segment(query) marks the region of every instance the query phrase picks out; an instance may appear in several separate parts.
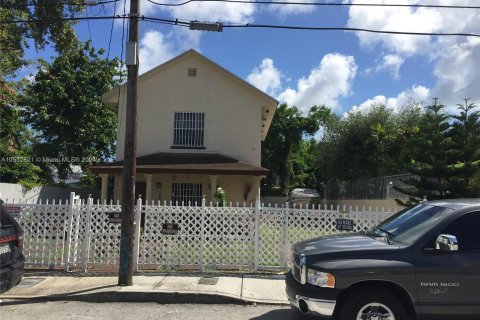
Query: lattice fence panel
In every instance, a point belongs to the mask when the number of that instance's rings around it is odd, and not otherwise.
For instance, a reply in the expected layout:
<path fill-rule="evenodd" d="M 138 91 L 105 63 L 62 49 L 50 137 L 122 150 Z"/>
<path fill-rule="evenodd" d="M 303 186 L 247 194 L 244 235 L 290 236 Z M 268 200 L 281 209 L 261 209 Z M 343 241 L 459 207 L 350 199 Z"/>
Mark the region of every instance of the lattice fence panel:
<path fill-rule="evenodd" d="M 278 267 L 283 266 L 287 258 L 286 255 L 287 250 L 285 241 L 286 239 L 285 209 L 275 208 L 261 208 L 260 217 L 259 261 L 259 268 L 265 268 Z"/>
<path fill-rule="evenodd" d="M 253 208 L 232 207 L 206 207 L 203 216 L 203 261 L 206 269 L 211 270 L 220 269 L 249 270 L 253 269 L 254 259 L 255 211 Z"/>
<path fill-rule="evenodd" d="M 202 207 L 166 206 L 145 206 L 142 211 L 145 217 L 145 223 L 141 232 L 139 254 L 139 268 L 198 268 L 201 263 L 201 242 L 202 238 L 201 233 L 202 211 Z M 179 228 L 178 234 L 174 235 L 161 234 L 162 223 L 177 223 Z"/>
<path fill-rule="evenodd" d="M 121 213 L 122 210 L 120 205 L 108 204 L 100 204 L 98 203 L 92 206 L 91 211 L 90 240 L 88 251 L 88 266 L 90 269 L 101 270 L 118 270 L 119 265 L 120 251 L 121 223 L 111 221 L 110 217 L 116 213 Z"/>
<path fill-rule="evenodd" d="M 352 217 L 354 217 L 356 224 L 354 231 L 356 232 L 367 231 L 371 229 L 394 214 L 394 212 L 380 211 L 377 209 L 374 210 L 370 208 L 368 209 L 363 209 L 356 208 L 354 209 L 350 209 L 350 213 Z"/>
<path fill-rule="evenodd" d="M 290 247 L 293 243 L 315 237 L 350 232 L 337 230 L 338 219 L 353 220 L 353 232 L 367 231 L 395 213 L 362 208 L 318 208 L 314 209 L 265 207 L 258 209 L 251 207 L 160 206 L 148 205 L 141 207 L 144 223 L 141 227 L 141 234 L 139 248 L 139 269 L 172 269 L 215 270 L 222 269 L 251 270 L 256 260 L 255 253 L 255 233 L 256 215 L 259 211 L 259 225 L 258 260 L 260 269 L 282 269 L 289 260 Z M 86 256 L 88 262 L 87 266 L 94 270 L 118 270 L 120 249 L 121 223 L 112 216 L 121 213 L 121 205 L 95 203 L 88 211 L 89 205 L 76 199 L 72 206 L 65 204 L 6 204 L 18 208 L 17 218 L 25 231 L 24 252 L 27 267 L 60 268 L 64 266 L 68 242 L 70 247 L 68 259 L 70 266 L 77 267 L 84 266 Z M 179 228 L 178 234 L 170 235 L 160 233 L 163 223 L 176 223 Z"/>
<path fill-rule="evenodd" d="M 19 216 L 16 218 L 24 230 L 24 246 L 23 253 L 26 258 L 26 267 L 59 268 L 63 266 L 66 241 L 65 237 L 66 233 L 66 221 L 68 216 L 69 208 L 69 204 L 15 204 L 11 205 L 20 207 Z"/>

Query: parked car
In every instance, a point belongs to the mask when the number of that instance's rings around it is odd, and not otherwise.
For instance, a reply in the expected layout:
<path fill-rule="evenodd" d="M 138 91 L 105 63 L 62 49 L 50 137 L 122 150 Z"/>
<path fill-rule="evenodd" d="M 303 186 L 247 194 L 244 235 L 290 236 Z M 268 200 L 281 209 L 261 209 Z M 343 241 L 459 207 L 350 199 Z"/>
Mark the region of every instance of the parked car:
<path fill-rule="evenodd" d="M 0 293 L 3 293 L 19 283 L 21 281 L 24 271 L 24 265 L 25 259 L 22 253 L 24 234 L 23 230 L 16 220 L 10 215 L 1 202 L 0 203 L 0 266 Z"/>
<path fill-rule="evenodd" d="M 468 200 L 452 200 L 425 202 L 414 207 L 400 211 L 370 231 L 363 233 L 323 237 L 297 243 L 292 248 L 292 269 L 286 276 L 286 290 L 292 308 L 303 313 L 342 320 L 379 319 L 412 320 L 426 317 L 437 319 L 443 318 L 480 319 L 480 199 Z"/>
<path fill-rule="evenodd" d="M 291 207 L 295 207 L 311 205 L 313 204 L 318 205 L 320 199 L 320 195 L 317 190 L 308 188 L 296 188 L 292 190 L 291 190 L 288 195 L 288 202 Z"/>

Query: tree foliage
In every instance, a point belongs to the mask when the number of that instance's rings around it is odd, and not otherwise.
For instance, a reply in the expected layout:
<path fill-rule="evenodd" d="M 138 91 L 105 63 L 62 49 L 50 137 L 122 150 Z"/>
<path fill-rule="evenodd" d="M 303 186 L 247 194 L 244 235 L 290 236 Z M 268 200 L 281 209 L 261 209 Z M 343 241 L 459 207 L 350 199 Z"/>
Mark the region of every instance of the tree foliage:
<path fill-rule="evenodd" d="M 279 107 L 262 150 L 264 164 L 272 173 L 267 180 L 268 185 L 276 185 L 272 179 L 277 177 L 284 192 L 293 186 L 305 186 L 319 189 L 326 184 L 337 184 L 343 181 L 359 181 L 383 176 L 410 173 L 414 176 L 405 180 L 396 189 L 410 196 L 409 200 L 400 204 L 406 205 L 415 203 L 426 198 L 430 200 L 446 198 L 475 197 L 480 196 L 480 113 L 476 105 L 466 100 L 464 104 L 458 105 L 458 113 L 450 115 L 436 98 L 434 105 L 425 107 L 415 104 L 405 106 L 397 111 L 382 105 L 374 105 L 366 111 L 353 110 L 341 118 L 326 112 L 321 118 L 322 132 L 321 141 L 305 140 L 307 130 L 302 131 L 302 117 L 298 110 L 283 105 Z"/>
<path fill-rule="evenodd" d="M 116 114 L 102 103 L 100 96 L 117 84 L 116 77 L 118 73 L 119 61 L 102 59 L 103 50 L 96 51 L 87 41 L 82 48 L 69 51 L 55 59 L 50 63 L 40 60 L 40 68 L 33 81 L 26 89 L 22 103 L 25 109 L 25 117 L 39 140 L 35 148 L 36 156 L 48 161 L 56 168 L 61 179 L 65 179 L 71 171 L 71 165 L 79 165 L 85 173 L 93 162 L 109 159 L 113 155 L 116 127 Z"/>
<path fill-rule="evenodd" d="M 418 122 L 421 117 L 421 111 L 414 105 L 405 107 L 397 113 L 383 105 L 374 105 L 368 112 L 356 110 L 349 112 L 346 116 L 333 122 L 326 126 L 324 134 L 318 145 L 318 158 L 319 171 L 324 182 L 339 181 L 349 181 L 375 177 L 391 174 L 404 173 L 407 168 L 406 164 L 409 156 L 405 149 L 406 143 L 418 129 Z"/>
<path fill-rule="evenodd" d="M 29 148 L 29 131 L 22 121 L 21 113 L 17 105 L 18 96 L 16 91 L 10 84 L 3 80 L 0 80 L 0 182 L 19 183 L 26 188 L 30 188 L 36 185 L 39 181 L 40 168 L 32 163 Z"/>
<path fill-rule="evenodd" d="M 293 177 L 298 177 L 300 166 L 296 166 L 295 158 L 292 159 L 292 155 L 298 152 L 302 143 L 304 136 L 316 134 L 322 124 L 328 122 L 334 116 L 331 110 L 324 106 L 313 106 L 310 110 L 307 116 L 303 116 L 301 112 L 295 106 L 290 107 L 286 104 L 282 104 L 277 109 L 270 127 L 268 135 L 262 146 L 262 165 L 269 169 L 270 173 L 267 179 L 267 186 L 270 187 L 276 184 L 277 178 L 282 194 L 286 194 L 295 183 L 302 184 L 305 182 L 298 179 L 294 182 Z"/>
<path fill-rule="evenodd" d="M 3 0 L 0 9 L 0 29 L 0 77 L 5 77 L 12 74 L 21 67 L 27 64 L 25 57 L 25 51 L 32 42 L 37 50 L 42 49 L 47 45 L 52 44 L 57 52 L 62 54 L 70 48 L 75 48 L 78 42 L 75 32 L 72 27 L 74 22 L 62 20 L 63 19 L 72 17 L 80 13 L 84 10 L 84 6 L 74 5 L 84 2 L 79 0 L 74 0 L 67 2 L 59 0 L 38 1 L 33 5 L 26 5 L 32 2 L 28 0 Z M 18 23 L 7 23 L 19 20 L 26 21 L 38 20 L 34 22 Z"/>
<path fill-rule="evenodd" d="M 455 147 L 455 162 L 452 175 L 451 182 L 456 196 L 471 197 L 480 197 L 480 184 L 478 181 L 480 178 L 480 112 L 474 103 L 469 103 L 469 99 L 465 99 L 465 104 L 458 104 L 459 114 L 451 116 L 454 120 L 451 125 L 450 136 L 454 143 Z"/>
<path fill-rule="evenodd" d="M 450 116 L 444 110 L 445 107 L 436 101 L 433 105 L 427 106 L 425 114 L 422 118 L 418 133 L 411 138 L 408 142 L 408 149 L 411 153 L 411 161 L 409 164 L 409 172 L 416 176 L 403 181 L 408 185 L 403 187 L 396 187 L 396 189 L 410 196 L 410 200 L 403 205 L 417 202 L 421 200 L 425 197 L 430 200 L 448 198 L 453 196 L 451 185 L 452 167 L 454 147 L 452 139 L 448 136 L 450 128 L 449 120 Z"/>

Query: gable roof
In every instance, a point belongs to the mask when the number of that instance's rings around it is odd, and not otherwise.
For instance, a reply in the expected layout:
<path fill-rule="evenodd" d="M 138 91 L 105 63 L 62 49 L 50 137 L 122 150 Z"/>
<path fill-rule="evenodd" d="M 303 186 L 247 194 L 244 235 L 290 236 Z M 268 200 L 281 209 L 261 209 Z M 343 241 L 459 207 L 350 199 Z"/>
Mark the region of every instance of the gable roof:
<path fill-rule="evenodd" d="M 265 104 L 262 108 L 262 140 L 264 139 L 272 121 L 277 106 L 280 103 L 274 98 L 252 85 L 233 73 L 211 60 L 201 54 L 193 49 L 191 49 L 171 59 L 144 73 L 139 76 L 139 86 L 141 86 L 143 80 L 150 77 L 168 67 L 179 60 L 191 56 L 195 56 L 201 59 L 231 78 L 234 81 L 254 93 L 261 98 L 265 100 Z M 102 101 L 108 106 L 117 111 L 120 91 L 126 90 L 126 83 L 123 83 L 102 95 Z"/>

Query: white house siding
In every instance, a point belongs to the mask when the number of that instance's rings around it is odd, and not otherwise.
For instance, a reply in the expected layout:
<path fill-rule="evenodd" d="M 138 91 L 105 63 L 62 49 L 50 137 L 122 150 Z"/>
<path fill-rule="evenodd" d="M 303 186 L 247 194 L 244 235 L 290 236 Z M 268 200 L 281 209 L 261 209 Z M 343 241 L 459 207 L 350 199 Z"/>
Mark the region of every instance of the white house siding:
<path fill-rule="evenodd" d="M 145 75 L 141 78 L 139 89 L 137 143 L 137 156 L 160 152 L 172 152 L 174 112 L 205 112 L 205 152 L 217 152 L 257 166 L 261 166 L 261 141 L 262 101 L 267 102 L 265 98 L 232 76 L 196 55 L 192 54 L 176 59 L 160 69 Z M 124 155 L 125 111 L 124 95 L 121 91 L 117 151 L 116 160 L 122 160 Z M 187 69 L 193 67 L 197 68 L 197 77 L 191 77 L 187 76 Z M 183 152 L 198 152 L 198 150 L 179 150 Z"/>

